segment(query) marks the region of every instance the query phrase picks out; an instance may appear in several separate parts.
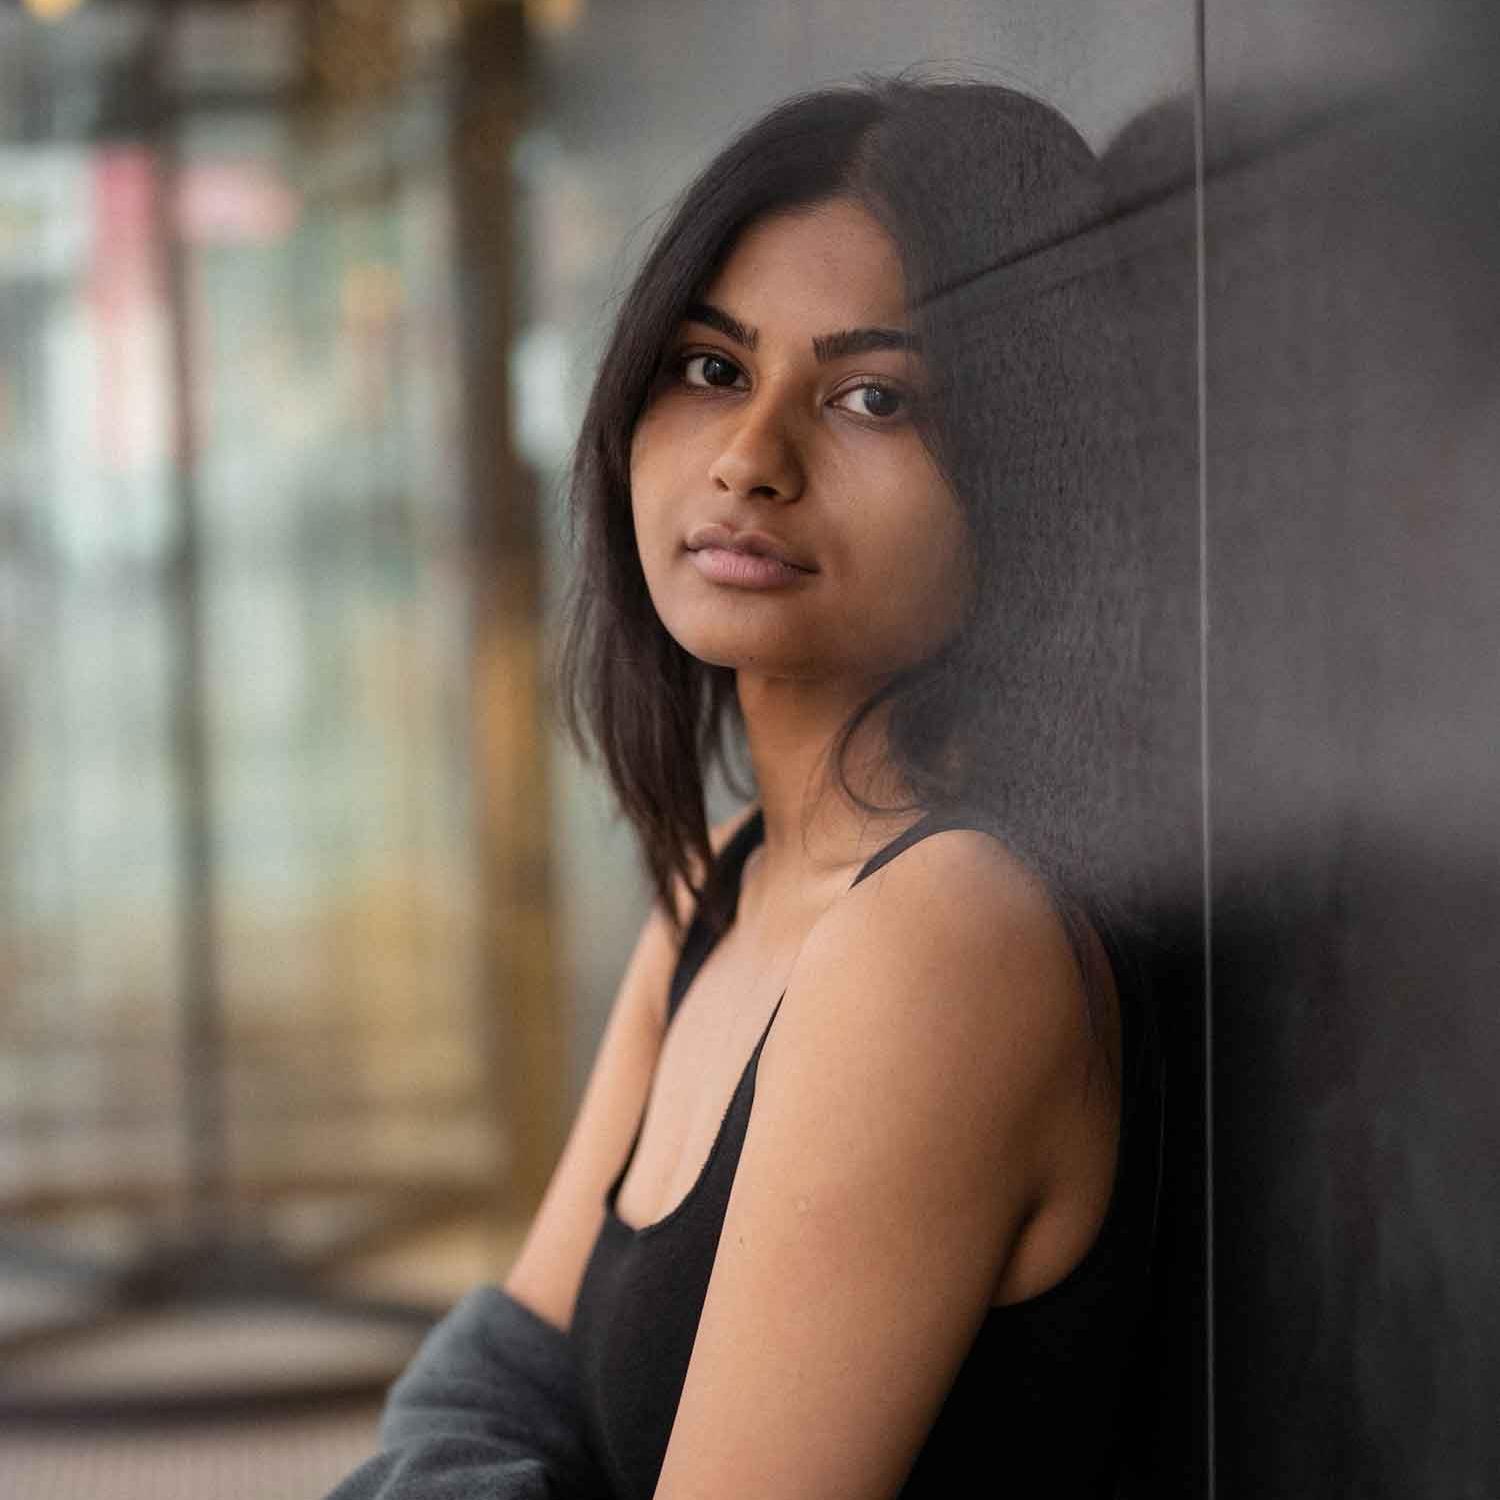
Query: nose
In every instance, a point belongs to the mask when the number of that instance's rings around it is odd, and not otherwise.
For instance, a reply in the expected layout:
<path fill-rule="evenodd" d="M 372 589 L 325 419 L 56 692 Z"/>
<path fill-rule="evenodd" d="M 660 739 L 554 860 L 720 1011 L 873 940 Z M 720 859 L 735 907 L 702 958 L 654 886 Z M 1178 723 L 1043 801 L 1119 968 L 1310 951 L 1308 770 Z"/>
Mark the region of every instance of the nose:
<path fill-rule="evenodd" d="M 740 497 L 787 501 L 796 499 L 802 492 L 804 477 L 800 454 L 783 412 L 769 402 L 748 402 L 725 420 L 728 424 L 709 469 L 709 477 L 719 492 Z"/>

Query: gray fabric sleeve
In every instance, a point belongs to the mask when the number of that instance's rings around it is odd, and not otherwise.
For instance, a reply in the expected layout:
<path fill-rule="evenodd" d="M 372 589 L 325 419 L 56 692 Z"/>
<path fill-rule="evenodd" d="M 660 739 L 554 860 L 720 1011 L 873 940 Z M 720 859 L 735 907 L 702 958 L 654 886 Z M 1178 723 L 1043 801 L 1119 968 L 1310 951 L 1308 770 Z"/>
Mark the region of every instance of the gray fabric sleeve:
<path fill-rule="evenodd" d="M 408 1367 L 391 1388 L 379 1426 L 380 1451 L 347 1477 L 327 1500 L 609 1500 L 608 1487 L 585 1437 L 582 1407 L 568 1337 L 496 1286 L 482 1286 L 469 1293 L 430 1331 Z"/>

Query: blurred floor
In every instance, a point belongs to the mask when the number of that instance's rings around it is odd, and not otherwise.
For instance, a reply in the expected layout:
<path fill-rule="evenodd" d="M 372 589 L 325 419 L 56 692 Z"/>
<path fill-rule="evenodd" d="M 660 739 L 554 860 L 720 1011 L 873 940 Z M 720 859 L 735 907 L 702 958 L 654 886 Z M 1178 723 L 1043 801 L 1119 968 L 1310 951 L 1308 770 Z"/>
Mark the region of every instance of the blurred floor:
<path fill-rule="evenodd" d="M 308 1413 L 277 1418 L 112 1432 L 0 1434 L 0 1492 L 14 1500 L 225 1500 L 318 1500 L 372 1450 L 377 1407 L 373 1405 L 331 1414 Z"/>
<path fill-rule="evenodd" d="M 107 1426 L 0 1427 L 0 1495 L 14 1500 L 317 1500 L 373 1450 L 378 1401 L 324 1402 L 270 1413 Z M 59 1356 L 54 1375 L 130 1370 L 141 1383 L 178 1380 L 202 1358 L 204 1349 L 234 1347 L 236 1359 L 280 1372 L 297 1358 L 296 1343 L 305 1340 L 309 1356 L 356 1369 L 362 1359 L 381 1359 L 381 1332 L 274 1323 L 264 1318 L 233 1324 L 217 1313 L 196 1318 L 180 1313 L 145 1328 L 128 1329 L 91 1343 L 86 1352 Z M 525 1227 L 475 1221 L 453 1225 L 368 1257 L 341 1279 L 341 1286 L 371 1294 L 422 1297 L 446 1306 L 478 1282 L 503 1280 Z"/>

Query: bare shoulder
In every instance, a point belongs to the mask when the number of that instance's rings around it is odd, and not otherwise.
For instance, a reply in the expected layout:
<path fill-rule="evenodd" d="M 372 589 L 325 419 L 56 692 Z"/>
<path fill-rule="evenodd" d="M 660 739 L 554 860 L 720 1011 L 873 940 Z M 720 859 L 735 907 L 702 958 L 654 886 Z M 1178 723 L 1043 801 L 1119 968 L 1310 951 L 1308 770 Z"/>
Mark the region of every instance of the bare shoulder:
<path fill-rule="evenodd" d="M 835 902 L 813 930 L 793 973 L 784 1010 L 767 1046 L 767 1064 L 776 1067 L 774 1046 L 799 1050 L 816 1068 L 818 1055 L 854 1045 L 900 1063 L 912 1082 L 966 1090 L 975 1109 L 1028 1098 L 1039 1112 L 1055 1111 L 1098 1059 L 1098 1036 L 1090 1024 L 1083 974 L 1058 909 L 1043 881 L 997 838 L 977 830 L 953 829 L 928 835 L 895 856 Z"/>
<path fill-rule="evenodd" d="M 1043 880 L 997 838 L 976 829 L 953 829 L 930 834 L 904 850 L 860 882 L 831 907 L 815 931 L 807 955 L 811 963 L 845 965 L 858 972 L 878 971 L 891 963 L 949 981 L 960 995 L 984 996 L 1022 978 L 1059 996 L 1081 995 L 1081 977 L 1062 918 Z"/>
<path fill-rule="evenodd" d="M 1043 881 L 999 838 L 976 828 L 953 828 L 931 833 L 911 844 L 851 888 L 846 908 L 862 901 L 869 905 L 880 901 L 883 893 L 904 901 L 920 893 L 930 897 L 932 905 L 944 905 L 960 915 L 977 907 L 1000 907 L 1017 915 L 1028 913 L 1039 920 L 1056 919 L 1051 898 Z"/>

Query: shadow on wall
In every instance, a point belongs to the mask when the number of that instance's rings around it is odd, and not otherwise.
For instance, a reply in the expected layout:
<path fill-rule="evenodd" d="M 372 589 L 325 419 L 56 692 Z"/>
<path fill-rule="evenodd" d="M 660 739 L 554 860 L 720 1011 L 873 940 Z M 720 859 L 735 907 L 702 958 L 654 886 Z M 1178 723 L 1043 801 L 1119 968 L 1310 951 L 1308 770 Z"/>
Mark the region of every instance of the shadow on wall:
<path fill-rule="evenodd" d="M 1493 692 L 1500 623 L 1493 573 L 1500 528 L 1493 487 L 1500 447 L 1493 351 L 1500 343 L 1497 111 L 1487 81 L 1454 67 L 1341 99 L 1270 92 L 1209 101 L 1206 189 L 1206 475 L 1213 1051 L 1217 1485 L 1220 1496 L 1500 1494 L 1493 1412 L 1500 1403 L 1500 1302 L 1490 1264 L 1500 1225 L 1493 1164 L 1500 1155 L 1500 1027 L 1492 1001 L 1500 957 L 1500 701 Z M 1161 916 L 1171 1072 L 1168 1183 L 1161 1254 L 1162 1338 L 1133 1494 L 1203 1494 L 1210 1374 L 1203 1360 L 1202 983 L 1192 901 Z M 1178 171 L 1191 111 L 1174 103 L 1133 121 L 1111 150 L 1126 227 L 1157 220 L 1128 255 L 1148 326 L 1182 311 L 1174 280 L 1189 276 L 1191 185 Z M 1194 374 L 1167 358 L 1143 361 L 1143 401 L 1159 413 L 1195 412 Z M 1171 490 L 1196 443 L 1146 424 L 1146 468 Z M 1177 352 L 1185 332 L 1170 326 L 1141 347 Z"/>
<path fill-rule="evenodd" d="M 1493 1003 L 1500 925 L 1500 701 L 1493 692 L 1500 623 L 1492 572 L 1500 537 L 1493 482 L 1500 445 L 1493 352 L 1500 342 L 1497 114 L 1488 79 L 1466 80 L 1451 58 L 1441 77 L 1416 75 L 1291 130 L 1285 101 L 1254 99 L 1214 111 L 1207 214 L 1212 759 L 1214 768 L 1214 974 L 1221 1494 L 1494 1495 L 1500 1488 L 1492 1414 L 1500 1400 L 1500 1306 L 1489 1261 L 1500 1230 L 1494 1171 L 1500 1128 L 1494 1092 L 1500 1037 Z"/>

